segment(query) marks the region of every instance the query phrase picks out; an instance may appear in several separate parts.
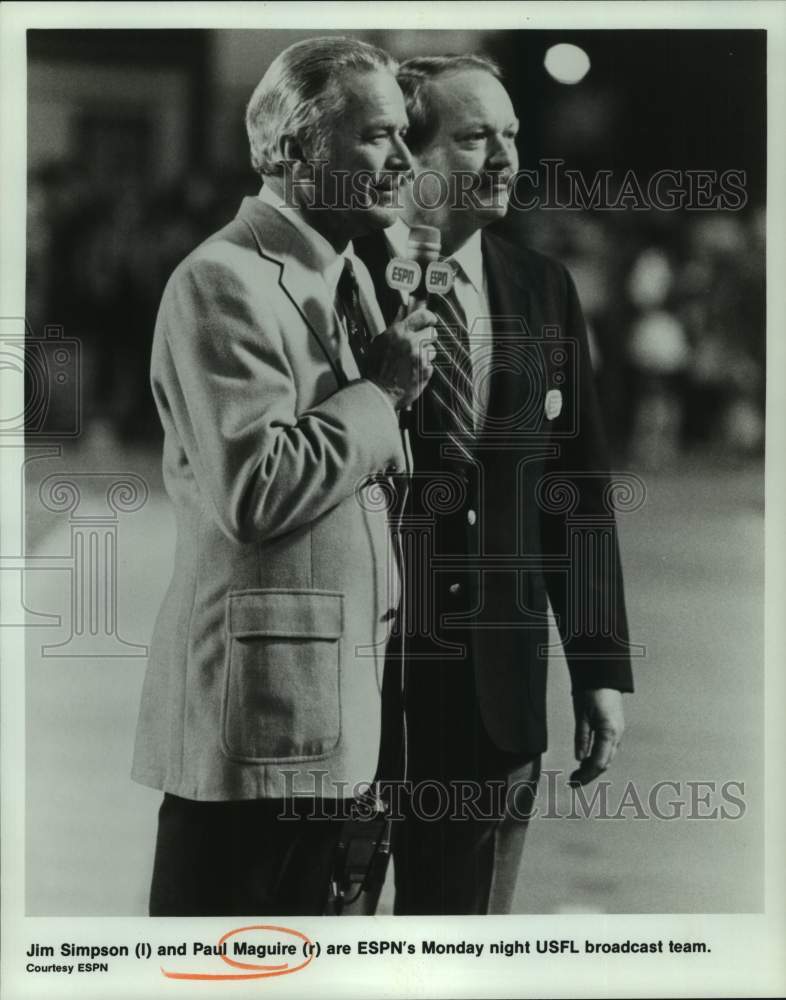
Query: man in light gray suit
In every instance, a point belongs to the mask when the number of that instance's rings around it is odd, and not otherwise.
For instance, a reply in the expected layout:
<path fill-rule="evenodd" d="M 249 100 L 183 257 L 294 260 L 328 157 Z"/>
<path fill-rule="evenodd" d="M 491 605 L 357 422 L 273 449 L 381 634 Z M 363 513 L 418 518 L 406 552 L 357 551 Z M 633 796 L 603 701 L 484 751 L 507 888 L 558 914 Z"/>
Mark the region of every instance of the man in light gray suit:
<path fill-rule="evenodd" d="M 164 292 L 152 350 L 152 385 L 165 434 L 163 468 L 178 527 L 174 574 L 156 623 L 138 723 L 133 777 L 163 791 L 150 906 L 151 915 L 316 914 L 323 912 L 340 820 L 306 820 L 315 798 L 342 800 L 373 779 L 379 744 L 379 709 L 385 642 L 399 596 L 386 513 L 372 497 L 374 478 L 404 469 L 397 411 L 415 401 L 431 374 L 434 315 L 422 308 L 385 329 L 366 268 L 352 254 L 350 239 L 387 226 L 395 219 L 398 185 L 412 166 L 403 138 L 408 121 L 393 62 L 384 52 L 352 39 L 314 39 L 290 47 L 273 62 L 251 98 L 246 117 L 253 164 L 265 180 L 259 197 L 245 199 L 235 220 L 200 246 L 176 269 Z"/>

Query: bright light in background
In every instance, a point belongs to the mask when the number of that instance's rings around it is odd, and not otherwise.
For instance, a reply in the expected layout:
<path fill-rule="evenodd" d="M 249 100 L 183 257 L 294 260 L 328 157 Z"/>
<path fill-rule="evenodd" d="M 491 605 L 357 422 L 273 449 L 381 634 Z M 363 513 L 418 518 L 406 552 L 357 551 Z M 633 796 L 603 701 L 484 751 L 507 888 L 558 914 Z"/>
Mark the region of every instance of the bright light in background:
<path fill-rule="evenodd" d="M 557 81 L 564 84 L 575 84 L 582 80 L 590 68 L 590 61 L 586 52 L 579 47 L 571 44 L 561 43 L 549 48 L 545 54 L 544 65 L 548 73 Z"/>

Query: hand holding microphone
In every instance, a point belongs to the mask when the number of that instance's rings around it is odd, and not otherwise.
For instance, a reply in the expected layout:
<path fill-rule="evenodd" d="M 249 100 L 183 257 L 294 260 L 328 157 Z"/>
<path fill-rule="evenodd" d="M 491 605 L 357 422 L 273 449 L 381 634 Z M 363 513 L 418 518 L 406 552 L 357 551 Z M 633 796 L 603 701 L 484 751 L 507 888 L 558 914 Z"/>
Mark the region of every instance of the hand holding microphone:
<path fill-rule="evenodd" d="M 388 395 L 396 409 L 406 408 L 420 395 L 432 374 L 436 334 L 434 327 L 437 317 L 423 306 L 419 306 L 406 316 L 403 304 L 395 322 L 371 341 L 367 363 L 366 376 Z"/>
<path fill-rule="evenodd" d="M 395 258 L 389 262 L 386 272 L 386 284 L 407 296 L 407 306 L 403 304 L 394 324 L 372 341 L 369 377 L 390 395 L 398 409 L 408 409 L 423 390 L 433 372 L 433 363 L 436 351 L 436 332 L 434 328 L 437 318 L 427 307 L 429 294 L 448 292 L 453 283 L 453 272 L 449 265 L 439 262 L 442 235 L 437 228 L 425 226 L 413 226 L 410 230 L 406 259 Z"/>

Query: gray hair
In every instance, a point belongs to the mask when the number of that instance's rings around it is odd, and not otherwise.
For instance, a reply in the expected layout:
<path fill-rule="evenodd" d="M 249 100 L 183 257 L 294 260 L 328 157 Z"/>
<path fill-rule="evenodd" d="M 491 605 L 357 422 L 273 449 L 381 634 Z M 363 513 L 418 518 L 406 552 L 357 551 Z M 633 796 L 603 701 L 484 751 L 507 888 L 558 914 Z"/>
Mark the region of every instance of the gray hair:
<path fill-rule="evenodd" d="M 404 95 L 409 122 L 406 142 L 412 152 L 417 153 L 427 144 L 436 131 L 437 122 L 428 88 L 429 82 L 451 71 L 476 69 L 487 72 L 500 81 L 504 78 L 500 67 L 492 58 L 481 55 L 467 54 L 437 56 L 415 57 L 403 62 L 398 69 L 397 79 Z"/>
<path fill-rule="evenodd" d="M 324 151 L 333 123 L 344 107 L 340 82 L 347 73 L 387 70 L 394 75 L 399 64 L 384 50 L 356 39 L 345 37 L 323 37 L 294 43 L 276 57 L 253 92 L 246 111 L 246 125 L 250 146 L 252 167 L 263 176 L 283 173 L 283 161 L 280 143 L 285 134 L 294 137 L 315 157 Z"/>

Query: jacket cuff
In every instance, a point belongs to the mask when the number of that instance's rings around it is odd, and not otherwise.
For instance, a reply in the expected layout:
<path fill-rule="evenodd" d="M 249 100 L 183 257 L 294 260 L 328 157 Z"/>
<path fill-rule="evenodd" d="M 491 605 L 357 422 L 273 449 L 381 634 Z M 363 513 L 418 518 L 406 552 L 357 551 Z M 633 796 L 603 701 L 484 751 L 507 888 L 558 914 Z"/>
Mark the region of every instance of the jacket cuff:
<path fill-rule="evenodd" d="M 356 432 L 356 440 L 363 442 L 363 450 L 367 457 L 370 474 L 391 474 L 402 472 L 406 465 L 398 413 L 389 398 L 378 386 L 366 379 L 360 379 L 349 383 L 329 400 L 339 407 L 344 422 Z"/>
<path fill-rule="evenodd" d="M 632 673 L 629 663 L 625 661 L 617 663 L 612 661 L 600 662 L 594 662 L 590 660 L 583 660 L 569 665 L 572 693 L 603 688 L 615 689 L 625 693 L 632 693 L 634 690 Z"/>
<path fill-rule="evenodd" d="M 398 428 L 398 412 L 388 394 L 383 391 L 375 382 L 364 378 L 362 381 L 372 387 L 385 401 L 388 407 L 392 412 L 396 421 L 396 425 Z"/>

